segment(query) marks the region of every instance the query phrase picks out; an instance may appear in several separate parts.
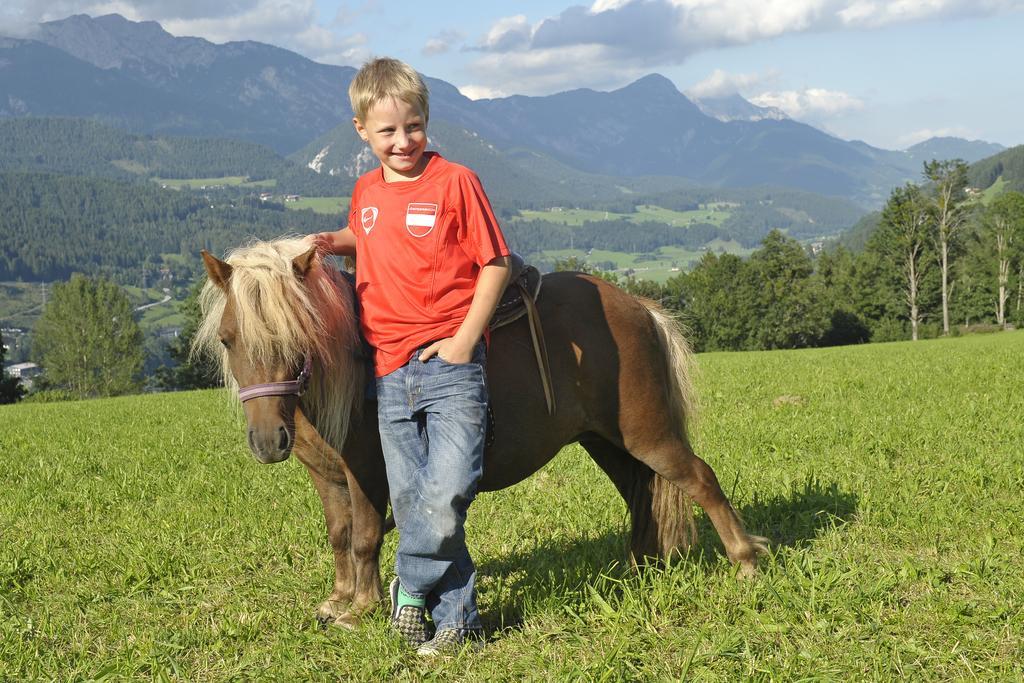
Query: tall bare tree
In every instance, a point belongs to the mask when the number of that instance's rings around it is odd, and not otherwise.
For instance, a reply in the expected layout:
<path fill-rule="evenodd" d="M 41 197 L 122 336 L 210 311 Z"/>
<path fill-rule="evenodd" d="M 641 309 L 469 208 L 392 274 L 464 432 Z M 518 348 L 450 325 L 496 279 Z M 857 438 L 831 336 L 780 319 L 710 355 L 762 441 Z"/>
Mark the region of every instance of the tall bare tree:
<path fill-rule="evenodd" d="M 996 303 L 996 320 L 998 325 L 1005 327 L 1007 323 L 1006 314 L 1006 303 L 1010 295 L 1008 289 L 1011 261 L 1015 244 L 1024 239 L 1024 194 L 1017 192 L 1007 192 L 995 198 L 985 211 L 983 224 L 985 233 L 995 248 L 997 264 L 998 291 Z"/>
<path fill-rule="evenodd" d="M 967 217 L 966 193 L 967 181 L 967 165 L 962 159 L 934 160 L 924 163 L 923 175 L 932 183 L 930 190 L 931 208 L 937 252 L 941 273 L 942 310 L 943 316 L 943 334 L 949 334 L 949 259 L 950 245 L 965 222 Z"/>
<path fill-rule="evenodd" d="M 1018 266 L 1018 293 L 1016 305 L 1016 310 L 1018 315 L 1022 309 L 1022 305 L 1024 305 L 1024 261 Z"/>
<path fill-rule="evenodd" d="M 904 297 L 907 304 L 911 326 L 912 340 L 918 340 L 921 317 L 918 300 L 923 270 L 922 256 L 925 250 L 929 217 L 929 203 L 918 185 L 909 183 L 893 190 L 883 210 L 881 226 L 885 233 L 878 235 L 884 242 L 884 249 L 899 265 L 905 279 Z"/>

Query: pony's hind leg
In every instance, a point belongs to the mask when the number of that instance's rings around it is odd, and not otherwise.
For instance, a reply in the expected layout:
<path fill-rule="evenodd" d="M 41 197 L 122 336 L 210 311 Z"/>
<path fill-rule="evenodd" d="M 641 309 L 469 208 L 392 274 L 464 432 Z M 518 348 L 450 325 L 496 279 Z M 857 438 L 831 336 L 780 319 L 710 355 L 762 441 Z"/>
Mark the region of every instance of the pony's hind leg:
<path fill-rule="evenodd" d="M 737 513 L 725 495 L 712 468 L 695 454 L 685 438 L 670 438 L 655 446 L 637 447 L 631 449 L 632 454 L 651 468 L 659 475 L 680 489 L 704 509 L 720 537 L 730 560 L 740 565 L 741 574 L 747 576 L 755 574 L 757 559 L 760 554 L 767 552 L 768 539 L 747 533 Z"/>
<path fill-rule="evenodd" d="M 634 566 L 643 566 L 649 558 L 666 559 L 676 553 L 686 553 L 696 536 L 692 510 L 692 501 L 677 487 L 670 484 L 645 464 L 634 458 L 627 452 L 595 434 L 587 434 L 580 438 L 580 443 L 612 481 L 627 504 L 631 521 L 630 555 Z"/>

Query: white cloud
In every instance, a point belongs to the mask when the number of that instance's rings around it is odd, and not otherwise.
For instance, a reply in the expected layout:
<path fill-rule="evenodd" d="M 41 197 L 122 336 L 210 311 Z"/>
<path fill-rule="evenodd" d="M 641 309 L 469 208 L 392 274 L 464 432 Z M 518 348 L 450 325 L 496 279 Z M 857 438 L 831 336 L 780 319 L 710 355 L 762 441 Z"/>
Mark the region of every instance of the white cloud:
<path fill-rule="evenodd" d="M 368 56 L 365 36 L 358 34 L 341 35 L 317 23 L 318 11 L 315 0 L 221 0 L 215 3 L 196 0 L 6 0 L 0 18 L 4 19 L 0 33 L 8 33 L 7 16 L 11 17 L 10 25 L 30 25 L 64 18 L 73 14 L 87 14 L 95 17 L 115 13 L 133 21 L 157 21 L 171 34 L 181 36 L 196 36 L 218 43 L 240 40 L 261 41 L 296 51 L 318 61 L 339 64 L 358 64 Z"/>
<path fill-rule="evenodd" d="M 947 18 L 973 16 L 983 16 L 1021 8 L 1021 3 L 1016 0 L 974 0 L 970 2 L 959 0 L 899 0 L 884 2 L 876 2 L 868 0 L 857 0 L 840 4 L 847 5 L 835 13 L 844 26 L 874 28 L 891 24 L 943 17 Z"/>
<path fill-rule="evenodd" d="M 762 107 L 774 107 L 797 119 L 809 119 L 825 118 L 852 111 L 864 109 L 863 101 L 847 93 L 819 88 L 809 88 L 802 90 L 794 90 L 762 93 L 748 98 L 752 103 Z"/>
<path fill-rule="evenodd" d="M 681 63 L 698 52 L 773 39 L 784 34 L 875 28 L 891 24 L 945 18 L 984 16 L 1024 8 L 1023 0 L 711 0 L 595 0 L 589 7 L 573 6 L 532 26 L 523 14 L 496 21 L 474 48 L 484 53 L 469 68 L 476 82 L 538 95 L 572 85 L 622 84 L 631 75 Z M 507 86 L 510 81 L 522 85 Z"/>
<path fill-rule="evenodd" d="M 424 46 L 421 51 L 425 56 L 433 56 L 443 54 L 449 51 L 450 45 L 446 42 L 438 38 L 430 38 Z"/>
<path fill-rule="evenodd" d="M 716 69 L 703 80 L 686 90 L 687 95 L 697 99 L 721 97 L 737 93 L 743 93 L 757 87 L 762 87 L 777 80 L 779 74 L 774 70 L 769 70 L 763 73 L 733 74 L 720 69 Z"/>
<path fill-rule="evenodd" d="M 569 47 L 501 53 L 488 53 L 473 62 L 468 68 L 483 87 L 499 88 L 508 92 L 524 94 L 549 93 L 579 87 L 609 88 L 616 87 L 645 74 L 650 70 L 628 63 L 623 63 L 611 56 L 598 45 L 581 45 Z"/>
<path fill-rule="evenodd" d="M 527 46 L 533 31 L 524 14 L 502 18 L 494 23 L 478 49 L 489 51 L 505 51 Z"/>
<path fill-rule="evenodd" d="M 508 93 L 502 90 L 484 86 L 472 85 L 465 85 L 458 88 L 461 94 L 472 100 L 485 99 L 491 99 L 505 97 Z"/>
<path fill-rule="evenodd" d="M 455 43 L 460 41 L 465 37 L 459 31 L 443 31 L 429 39 L 420 52 L 426 56 L 432 56 L 444 54 L 450 51 Z"/>
<path fill-rule="evenodd" d="M 902 135 L 897 138 L 897 142 L 900 148 L 905 148 L 934 137 L 957 137 L 971 140 L 981 137 L 977 131 L 964 126 L 953 126 L 934 129 L 921 129 Z"/>

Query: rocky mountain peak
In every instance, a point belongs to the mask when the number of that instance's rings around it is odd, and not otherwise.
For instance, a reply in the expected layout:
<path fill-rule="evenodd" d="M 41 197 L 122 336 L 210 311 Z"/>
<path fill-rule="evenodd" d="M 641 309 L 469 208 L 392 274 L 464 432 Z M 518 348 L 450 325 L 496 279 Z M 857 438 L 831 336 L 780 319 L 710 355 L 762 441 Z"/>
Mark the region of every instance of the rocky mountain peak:
<path fill-rule="evenodd" d="M 693 100 L 703 113 L 724 122 L 738 121 L 784 120 L 790 118 L 782 111 L 774 107 L 761 107 L 747 100 L 737 93 L 713 97 L 696 98 Z"/>
<path fill-rule="evenodd" d="M 80 13 L 65 19 L 40 24 L 36 39 L 102 69 L 118 69 L 141 63 L 173 68 L 194 65 L 208 65 L 215 57 L 215 45 L 201 38 L 178 38 L 167 32 L 156 21 L 134 22 L 118 14 L 110 14 L 94 18 Z"/>

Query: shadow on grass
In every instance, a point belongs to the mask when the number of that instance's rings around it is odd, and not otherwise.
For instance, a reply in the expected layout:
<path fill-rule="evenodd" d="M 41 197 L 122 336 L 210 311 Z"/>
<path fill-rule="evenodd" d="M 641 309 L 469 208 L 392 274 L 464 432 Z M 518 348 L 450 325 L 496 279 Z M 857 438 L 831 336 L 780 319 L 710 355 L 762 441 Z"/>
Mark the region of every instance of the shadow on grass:
<path fill-rule="evenodd" d="M 752 534 L 769 538 L 769 548 L 788 547 L 798 547 L 819 537 L 823 532 L 843 525 L 855 517 L 859 500 L 856 494 L 841 490 L 838 484 L 811 477 L 802 484 L 795 484 L 789 493 L 763 498 L 755 493 L 753 501 L 738 510 L 746 529 Z M 698 529 L 698 541 L 693 550 L 707 557 L 725 553 L 722 544 L 705 514 L 697 517 Z"/>
<path fill-rule="evenodd" d="M 602 574 L 617 576 L 630 573 L 632 569 L 627 557 L 629 529 L 611 529 L 599 536 L 539 543 L 530 548 L 483 561 L 478 567 L 481 577 L 487 577 L 487 590 L 495 603 L 483 613 L 485 627 L 489 632 L 520 627 L 524 613 L 547 604 L 567 604 L 566 597 L 579 592 L 580 588 Z M 753 502 L 740 508 L 740 514 L 746 527 L 752 534 L 769 537 L 770 548 L 796 547 L 812 541 L 824 532 L 844 524 L 855 517 L 859 500 L 857 495 L 840 489 L 837 483 L 826 483 L 812 477 L 788 493 L 765 498 L 755 495 Z M 708 567 L 719 562 L 724 550 L 720 540 L 706 515 L 697 513 L 698 538 L 685 561 Z"/>
<path fill-rule="evenodd" d="M 794 486 L 788 495 L 778 495 L 765 499 L 755 495 L 753 502 L 741 509 L 741 515 L 747 527 L 757 534 L 767 536 L 773 546 L 795 547 L 815 538 L 823 531 L 844 525 L 856 516 L 859 498 L 856 494 L 841 490 L 836 482 L 825 483 L 815 478 L 808 478 L 801 487 Z"/>
<path fill-rule="evenodd" d="M 599 575 L 625 573 L 628 536 L 626 528 L 610 529 L 602 535 L 573 539 L 563 539 L 537 543 L 530 548 L 487 559 L 478 564 L 478 573 L 487 583 L 484 591 L 494 603 L 480 612 L 487 632 L 520 628 L 525 613 L 538 611 L 549 605 L 565 605 L 572 602 L 567 597 L 578 593 L 583 585 L 591 582 Z"/>

